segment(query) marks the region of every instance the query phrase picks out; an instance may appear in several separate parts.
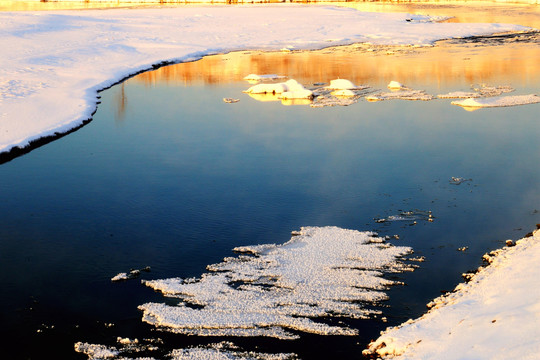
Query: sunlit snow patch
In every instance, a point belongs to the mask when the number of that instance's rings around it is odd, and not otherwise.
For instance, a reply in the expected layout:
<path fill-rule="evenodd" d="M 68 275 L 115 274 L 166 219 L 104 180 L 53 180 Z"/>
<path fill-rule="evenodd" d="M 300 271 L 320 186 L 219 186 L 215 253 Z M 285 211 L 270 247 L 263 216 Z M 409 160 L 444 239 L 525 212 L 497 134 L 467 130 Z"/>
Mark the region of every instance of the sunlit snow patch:
<path fill-rule="evenodd" d="M 205 336 L 264 336 L 285 339 L 299 338 L 289 330 L 325 335 L 355 335 L 356 331 L 342 325 L 334 326 L 312 320 L 319 317 L 337 316 L 353 318 L 366 318 L 378 311 L 365 309 L 361 303 L 375 303 L 388 298 L 383 290 L 397 282 L 382 278 L 383 273 L 407 271 L 414 268 L 401 262 L 401 257 L 412 252 L 409 247 L 396 247 L 386 244 L 373 233 L 342 229 L 335 227 L 305 227 L 283 245 L 272 244 L 240 247 L 233 249 L 242 254 L 237 257 L 225 258 L 223 262 L 208 266 L 209 272 L 198 278 L 185 279 L 177 278 L 142 282 L 146 285 L 160 291 L 167 296 L 179 298 L 181 302 L 176 307 L 160 303 L 145 303 L 138 308 L 144 312 L 143 321 L 172 332 Z"/>
<path fill-rule="evenodd" d="M 293 79 L 287 80 L 289 81 L 278 83 L 270 83 L 258 84 L 251 87 L 243 92 L 250 94 L 265 94 L 280 95 L 279 98 L 284 99 L 310 99 L 313 97 L 313 93 L 295 80 Z"/>
<path fill-rule="evenodd" d="M 471 98 L 463 100 L 453 101 L 451 104 L 461 106 L 467 108 L 478 108 L 499 107 L 503 107 L 523 105 L 538 103 L 540 102 L 540 97 L 531 93 L 530 95 L 524 95 L 504 96 L 488 98 L 481 98 L 477 99 Z"/>

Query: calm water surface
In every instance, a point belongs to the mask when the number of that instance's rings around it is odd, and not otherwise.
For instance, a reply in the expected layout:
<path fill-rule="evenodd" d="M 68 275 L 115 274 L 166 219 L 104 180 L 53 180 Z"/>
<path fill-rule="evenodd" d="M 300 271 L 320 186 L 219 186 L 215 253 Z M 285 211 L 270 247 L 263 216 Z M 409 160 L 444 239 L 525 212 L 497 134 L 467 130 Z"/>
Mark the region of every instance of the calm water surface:
<path fill-rule="evenodd" d="M 298 342 L 257 339 L 233 340 L 250 350 L 296 352 L 305 358 L 358 357 L 365 344 L 383 328 L 421 314 L 429 300 L 461 281 L 460 273 L 478 267 L 482 253 L 502 246 L 507 238 L 518 239 L 540 222 L 540 144 L 539 105 L 468 112 L 441 99 L 428 102 L 393 101 L 370 103 L 362 100 L 352 106 L 315 109 L 305 106 L 284 106 L 277 102 L 259 102 L 242 93 L 249 85 L 240 79 L 250 73 L 276 73 L 293 77 L 305 83 L 324 82 L 339 77 L 381 88 L 391 79 L 436 93 L 468 89 L 471 82 L 515 86 L 518 93 L 538 93 L 538 50 L 527 46 L 483 48 L 450 45 L 446 48 L 386 56 L 348 49 L 296 54 L 241 53 L 210 57 L 195 63 L 179 65 L 140 75 L 101 93 L 102 102 L 92 122 L 76 132 L 0 166 L 2 223 L 0 234 L 1 337 L 12 358 L 37 358 L 45 353 L 72 359 L 74 341 L 114 343 L 117 336 L 155 337 L 141 321 L 137 305 L 164 299 L 136 281 L 111 284 L 110 277 L 130 269 L 151 266 L 152 272 L 143 274 L 144 279 L 199 276 L 208 264 L 221 261 L 237 245 L 286 242 L 300 226 L 329 225 L 401 236 L 394 244 L 412 246 L 417 255 L 427 258 L 416 272 L 398 275 L 408 286 L 392 288 L 385 313 L 390 322 L 348 321 L 362 333 L 359 337 L 304 336 Z M 376 223 L 373 219 L 416 209 L 433 211 L 434 223 Z M 171 349 L 216 340 L 161 334 Z M 452 176 L 472 179 L 458 186 L 449 183 Z M 222 102 L 225 97 L 240 98 L 236 105 Z M 468 245 L 466 253 L 456 250 Z"/>

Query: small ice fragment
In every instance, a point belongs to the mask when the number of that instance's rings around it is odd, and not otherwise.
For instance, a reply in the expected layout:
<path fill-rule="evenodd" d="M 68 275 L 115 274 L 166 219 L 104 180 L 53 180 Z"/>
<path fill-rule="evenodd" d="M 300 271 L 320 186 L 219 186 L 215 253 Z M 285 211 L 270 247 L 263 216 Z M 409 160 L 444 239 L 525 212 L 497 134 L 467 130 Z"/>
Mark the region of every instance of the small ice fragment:
<path fill-rule="evenodd" d="M 235 103 L 240 101 L 240 99 L 228 98 L 223 98 L 223 101 L 226 103 Z"/>
<path fill-rule="evenodd" d="M 468 182 L 473 180 L 471 179 L 467 179 L 459 177 L 451 177 L 450 184 L 455 185 L 459 185 L 464 182 Z"/>
<path fill-rule="evenodd" d="M 330 81 L 330 85 L 327 86 L 327 89 L 338 90 L 348 90 L 355 89 L 358 87 L 350 81 L 345 79 L 336 79 Z"/>
<path fill-rule="evenodd" d="M 127 273 L 120 273 L 115 276 L 110 280 L 113 282 L 124 281 L 137 278 L 140 276 L 141 272 L 142 271 L 146 272 L 150 272 L 151 269 L 150 266 L 147 266 L 141 269 L 132 269 Z"/>
<path fill-rule="evenodd" d="M 406 87 L 406 86 L 396 81 L 392 81 L 386 86 L 390 89 L 405 89 Z"/>

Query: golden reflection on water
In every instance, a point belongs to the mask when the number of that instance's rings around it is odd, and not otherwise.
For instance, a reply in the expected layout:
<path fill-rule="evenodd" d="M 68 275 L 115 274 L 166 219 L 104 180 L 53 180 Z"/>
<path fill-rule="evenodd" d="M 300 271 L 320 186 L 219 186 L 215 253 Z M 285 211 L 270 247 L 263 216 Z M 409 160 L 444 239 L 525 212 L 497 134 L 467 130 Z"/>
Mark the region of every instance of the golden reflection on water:
<path fill-rule="evenodd" d="M 404 47 L 372 47 L 361 44 L 309 52 L 239 52 L 205 57 L 199 61 L 163 67 L 157 70 L 141 74 L 130 80 L 150 85 L 158 83 L 180 85 L 205 84 L 216 84 L 242 81 L 245 76 L 251 73 L 260 74 L 274 74 L 286 76 L 307 85 L 339 78 L 348 79 L 358 85 L 362 84 L 377 87 L 385 87 L 388 82 L 395 80 L 407 85 L 433 91 L 446 91 L 467 90 L 469 86 L 474 84 L 509 85 L 519 88 L 533 88 L 537 93 L 540 76 L 540 68 L 537 63 L 540 58 L 540 47 L 535 44 L 523 44 L 517 43 L 494 46 L 481 46 L 477 44 L 452 44 L 448 42 L 440 42 L 437 46 L 424 48 Z"/>

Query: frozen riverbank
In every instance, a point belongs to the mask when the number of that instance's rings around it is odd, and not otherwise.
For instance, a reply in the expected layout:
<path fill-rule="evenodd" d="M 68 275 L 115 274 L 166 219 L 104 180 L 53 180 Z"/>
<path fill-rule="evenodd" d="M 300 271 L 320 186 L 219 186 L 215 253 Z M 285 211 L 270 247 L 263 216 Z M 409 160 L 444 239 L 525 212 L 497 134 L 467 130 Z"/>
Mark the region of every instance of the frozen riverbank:
<path fill-rule="evenodd" d="M 432 308 L 427 314 L 416 320 L 411 320 L 400 326 L 386 330 L 380 338 L 370 344 L 368 353 L 391 358 L 398 355 L 400 359 L 536 359 L 540 351 L 538 319 L 540 315 L 540 281 L 536 273 L 540 256 L 540 230 L 536 230 L 531 236 L 518 241 L 515 247 L 513 242 L 509 242 L 510 247 L 495 251 L 484 256 L 484 260 L 491 265 L 479 269 L 475 275 L 465 274 L 471 280 L 467 283 L 458 285 L 454 292 L 436 299 L 428 305 Z"/>
<path fill-rule="evenodd" d="M 98 101 L 97 92 L 130 75 L 164 62 L 191 61 L 207 54 L 242 49 L 277 50 L 286 47 L 290 49 L 312 49 L 357 42 L 369 42 L 379 44 L 403 44 L 426 45 L 440 39 L 526 30 L 524 26 L 492 24 L 456 24 L 431 22 L 429 17 L 403 14 L 364 13 L 349 9 L 312 6 L 287 6 L 287 12 L 280 6 L 204 7 L 98 11 L 60 11 L 48 12 L 0 13 L 0 46 L 11 50 L 0 58 L 0 152 L 9 151 L 15 147 L 24 147 L 41 138 L 66 133 L 91 118 Z"/>

